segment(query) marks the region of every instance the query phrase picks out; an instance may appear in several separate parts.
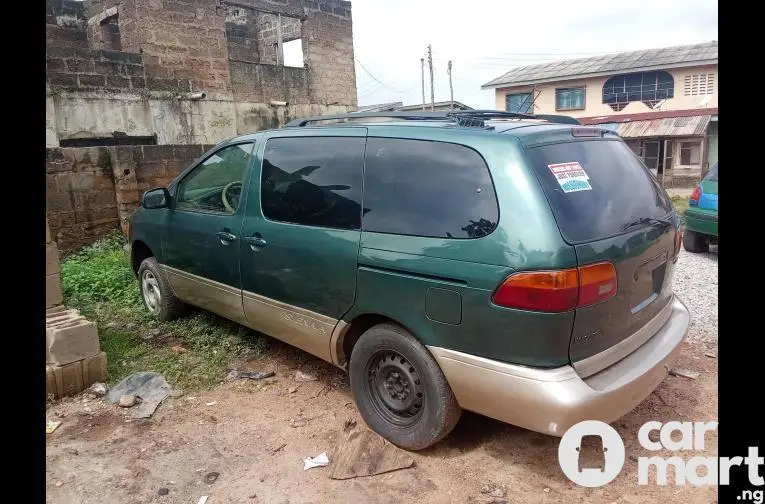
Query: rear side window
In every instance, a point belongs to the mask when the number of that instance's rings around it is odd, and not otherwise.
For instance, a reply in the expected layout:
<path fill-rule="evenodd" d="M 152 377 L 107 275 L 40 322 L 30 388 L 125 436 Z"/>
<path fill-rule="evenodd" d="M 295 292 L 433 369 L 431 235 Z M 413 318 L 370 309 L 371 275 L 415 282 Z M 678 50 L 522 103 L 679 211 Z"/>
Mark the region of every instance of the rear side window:
<path fill-rule="evenodd" d="M 361 215 L 361 190 L 365 139 L 353 137 L 293 137 L 289 138 L 272 138 L 267 141 L 263 160 L 261 183 L 261 202 L 263 214 L 270 220 L 319 227 L 356 230 L 360 229 Z"/>
<path fill-rule="evenodd" d="M 402 139 L 368 138 L 366 153 L 363 230 L 394 234 L 462 239 L 479 238 L 488 235 L 496 228 L 498 220 L 497 200 L 487 165 L 477 152 L 467 147 L 449 143 Z"/>
<path fill-rule="evenodd" d="M 623 233 L 625 225 L 634 220 L 643 217 L 664 218 L 671 212 L 672 206 L 666 193 L 625 143 L 615 141 L 578 141 L 527 148 L 527 153 L 540 182 L 546 194 L 561 232 L 568 243 L 578 243 L 596 240 Z"/>

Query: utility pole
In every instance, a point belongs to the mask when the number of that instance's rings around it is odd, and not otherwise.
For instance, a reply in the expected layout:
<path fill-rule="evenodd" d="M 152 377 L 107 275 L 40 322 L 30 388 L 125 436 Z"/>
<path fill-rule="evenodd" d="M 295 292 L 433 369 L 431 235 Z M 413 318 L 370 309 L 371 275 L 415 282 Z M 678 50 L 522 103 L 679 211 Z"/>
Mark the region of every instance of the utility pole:
<path fill-rule="evenodd" d="M 428 61 L 430 78 L 431 104 L 431 111 L 434 111 L 434 91 L 433 72 L 432 49 L 430 43 L 427 47 L 428 53 Z"/>
<path fill-rule="evenodd" d="M 449 60 L 447 69 L 449 77 L 450 97 L 450 111 L 451 109 L 452 111 L 454 102 L 453 97 L 452 75 L 452 62 L 453 61 Z"/>
<path fill-rule="evenodd" d="M 421 72 L 422 94 L 422 110 L 425 111 L 425 90 L 424 69 L 424 58 L 421 58 Z"/>

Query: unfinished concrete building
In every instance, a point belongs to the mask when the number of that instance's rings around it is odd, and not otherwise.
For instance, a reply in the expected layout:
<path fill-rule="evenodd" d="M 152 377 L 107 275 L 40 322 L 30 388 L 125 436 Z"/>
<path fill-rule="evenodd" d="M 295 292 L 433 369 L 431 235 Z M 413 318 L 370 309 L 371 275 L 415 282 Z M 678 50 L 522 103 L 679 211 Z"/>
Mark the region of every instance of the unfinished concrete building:
<path fill-rule="evenodd" d="M 337 0 L 105 0 L 47 0 L 46 80 L 47 206 L 51 232 L 64 252 L 87 242 L 120 224 L 138 204 L 140 194 L 146 189 L 166 183 L 208 147 L 227 137 L 281 125 L 295 117 L 347 112 L 357 108 L 350 2 Z"/>

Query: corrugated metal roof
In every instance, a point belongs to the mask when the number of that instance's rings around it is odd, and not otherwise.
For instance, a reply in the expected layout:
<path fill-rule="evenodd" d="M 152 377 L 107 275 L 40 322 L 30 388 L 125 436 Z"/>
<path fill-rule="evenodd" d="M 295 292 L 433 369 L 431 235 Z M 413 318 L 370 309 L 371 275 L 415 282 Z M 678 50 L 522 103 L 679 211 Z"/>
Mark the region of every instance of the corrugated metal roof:
<path fill-rule="evenodd" d="M 357 112 L 372 112 L 391 111 L 395 110 L 403 105 L 403 102 L 390 102 L 388 103 L 359 106 Z"/>
<path fill-rule="evenodd" d="M 632 71 L 639 71 L 643 69 L 656 69 L 681 66 L 688 66 L 692 64 L 716 64 L 718 60 L 718 41 L 705 43 L 619 53 L 587 58 L 564 60 L 541 64 L 531 65 L 514 68 L 503 75 L 483 85 L 483 89 L 496 87 L 522 85 L 550 81 L 571 79 L 593 75 Z"/>
<path fill-rule="evenodd" d="M 626 138 L 668 137 L 675 136 L 699 136 L 704 135 L 711 118 L 710 114 L 697 116 L 668 118 L 639 121 L 635 121 L 618 124 L 617 132 L 621 137 Z"/>
<path fill-rule="evenodd" d="M 720 109 L 716 107 L 703 108 L 675 110 L 644 112 L 629 114 L 613 114 L 605 116 L 587 117 L 582 117 L 576 118 L 584 125 L 590 125 L 606 123 L 617 123 L 679 117 L 711 115 L 714 122 Z"/>
<path fill-rule="evenodd" d="M 457 110 L 473 110 L 473 108 L 465 104 L 455 100 L 452 102 L 448 101 L 434 102 L 434 110 L 445 111 L 450 109 L 450 104 L 454 103 L 453 104 L 453 108 Z M 422 106 L 422 104 L 414 104 L 416 105 L 399 106 L 397 110 L 404 111 L 419 110 Z M 425 105 L 426 110 L 430 110 L 430 102 L 427 102 Z"/>

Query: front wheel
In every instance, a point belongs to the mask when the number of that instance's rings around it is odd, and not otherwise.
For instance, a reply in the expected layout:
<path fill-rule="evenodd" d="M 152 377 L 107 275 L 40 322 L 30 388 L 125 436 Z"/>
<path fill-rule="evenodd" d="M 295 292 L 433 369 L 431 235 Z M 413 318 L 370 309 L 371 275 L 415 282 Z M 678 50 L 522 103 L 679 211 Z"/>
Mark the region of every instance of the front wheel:
<path fill-rule="evenodd" d="M 420 450 L 432 445 L 444 438 L 455 426 L 461 415 L 461 410 L 440 368 L 425 347 L 404 329 L 396 325 L 387 323 L 372 327 L 363 334 L 354 347 L 350 358 L 349 373 L 352 391 L 358 408 L 365 422 L 376 432 L 397 446 L 411 450 Z"/>
<path fill-rule="evenodd" d="M 709 240 L 705 235 L 692 231 L 686 231 L 683 237 L 683 246 L 686 251 L 693 253 L 708 252 L 709 248 Z"/>
<path fill-rule="evenodd" d="M 159 265 L 154 257 L 149 257 L 143 261 L 139 267 L 138 273 L 139 285 L 142 299 L 145 306 L 154 317 L 163 322 L 172 320 L 182 315 L 185 311 L 186 305 L 175 296 L 164 272 L 160 269 Z"/>

